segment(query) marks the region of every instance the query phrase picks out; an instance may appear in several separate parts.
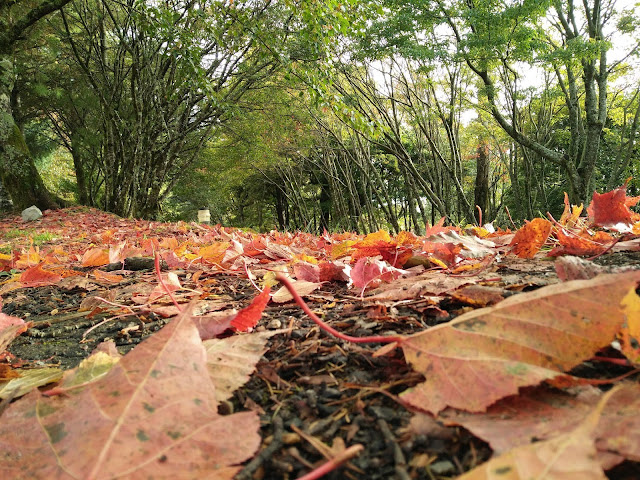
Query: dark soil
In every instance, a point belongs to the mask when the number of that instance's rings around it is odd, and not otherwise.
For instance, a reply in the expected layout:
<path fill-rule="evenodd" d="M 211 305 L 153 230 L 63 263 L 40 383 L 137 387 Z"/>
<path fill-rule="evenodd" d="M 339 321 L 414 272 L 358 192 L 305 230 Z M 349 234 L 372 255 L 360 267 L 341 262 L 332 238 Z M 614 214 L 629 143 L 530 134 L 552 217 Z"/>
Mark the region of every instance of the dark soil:
<path fill-rule="evenodd" d="M 295 304 L 269 304 L 258 329 L 288 329 L 270 339 L 270 346 L 249 382 L 237 391 L 232 401 L 222 404 L 220 413 L 251 409 L 261 413 L 263 442 L 261 452 L 237 477 L 243 479 L 294 479 L 308 472 L 324 460 L 322 450 L 332 446 L 362 444 L 365 450 L 342 468 L 328 475 L 328 479 L 433 479 L 454 478 L 491 457 L 491 448 L 461 428 L 448 427 L 432 437 L 410 434 L 407 427 L 412 414 L 402 404 L 397 395 L 422 379 L 405 364 L 400 350 L 389 356 L 371 357 L 377 346 L 350 344 L 329 336 L 318 328 Z M 124 354 L 145 338 L 161 328 L 168 321 L 153 314 L 127 316 L 103 322 L 114 315 L 81 313 L 77 308 L 89 292 L 81 288 L 65 289 L 56 285 L 10 291 L 3 296 L 3 312 L 33 321 L 35 325 L 10 344 L 10 352 L 27 365 L 58 365 L 66 369 L 74 367 L 102 341 L 112 339 Z M 355 336 L 382 334 L 410 334 L 449 320 L 470 307 L 457 300 L 446 298 L 434 310 L 413 304 L 374 308 L 357 298 L 342 284 L 329 284 L 319 294 L 308 296 L 311 309 L 323 312 L 323 318 L 336 329 Z M 514 293 L 557 281 L 552 262 L 533 272 L 513 269 L 503 275 L 513 274 L 521 281 L 516 285 L 500 285 L 504 292 Z M 215 275 L 221 290 L 230 296 L 230 307 L 243 308 L 256 293 L 248 280 L 235 276 Z M 607 474 L 612 479 L 640 479 L 640 463 L 626 462 Z M 618 254 L 600 258 L 602 265 L 640 265 L 640 254 Z M 146 272 L 130 272 L 128 280 L 133 283 Z M 613 369 L 610 376 L 618 375 L 621 367 L 611 367 L 601 364 L 598 369 Z M 602 371 L 597 375 L 604 378 L 608 372 Z"/>

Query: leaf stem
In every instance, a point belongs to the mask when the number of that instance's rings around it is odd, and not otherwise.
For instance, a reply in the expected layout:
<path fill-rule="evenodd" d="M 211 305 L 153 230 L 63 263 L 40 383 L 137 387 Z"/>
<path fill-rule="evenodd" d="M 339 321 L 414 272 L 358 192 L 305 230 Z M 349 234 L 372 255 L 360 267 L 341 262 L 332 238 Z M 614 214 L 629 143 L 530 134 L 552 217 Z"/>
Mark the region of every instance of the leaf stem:
<path fill-rule="evenodd" d="M 298 478 L 297 480 L 316 480 L 339 467 L 346 462 L 357 455 L 364 450 L 364 446 L 360 444 L 357 444 L 349 447 L 339 454 L 319 467 L 315 469 L 303 476 Z"/>
<path fill-rule="evenodd" d="M 296 302 L 311 319 L 315 323 L 323 330 L 340 339 L 353 343 L 402 343 L 404 338 L 400 336 L 378 336 L 356 337 L 350 336 L 342 333 L 327 324 L 314 313 L 296 291 L 289 279 L 285 277 L 282 273 L 277 273 L 275 278 L 286 287 Z"/>

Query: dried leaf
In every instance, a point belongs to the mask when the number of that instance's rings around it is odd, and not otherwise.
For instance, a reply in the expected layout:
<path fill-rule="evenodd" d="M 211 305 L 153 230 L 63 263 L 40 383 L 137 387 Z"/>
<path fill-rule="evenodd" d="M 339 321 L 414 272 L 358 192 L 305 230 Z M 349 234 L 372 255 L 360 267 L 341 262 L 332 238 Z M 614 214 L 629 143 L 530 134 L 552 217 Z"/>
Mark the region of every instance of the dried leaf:
<path fill-rule="evenodd" d="M 46 368 L 28 369 L 24 369 L 18 370 L 20 376 L 8 381 L 0 382 L 0 399 L 21 397 L 35 388 L 55 382 L 62 378 L 63 372 L 60 368 L 44 367 Z"/>
<path fill-rule="evenodd" d="M 301 280 L 296 281 L 291 281 L 292 284 L 297 293 L 301 296 L 307 295 L 318 289 L 321 285 L 321 283 L 318 283 Z M 276 303 L 282 303 L 287 302 L 293 300 L 293 297 L 287 288 L 283 286 L 274 293 L 272 297 L 272 301 Z"/>
<path fill-rule="evenodd" d="M 548 480 L 563 480 L 569 478 L 574 478 L 582 480 L 606 480 L 606 476 L 598 461 L 594 441 L 594 431 L 598 423 L 602 410 L 610 397 L 608 393 L 579 426 L 572 431 L 558 436 L 553 439 L 516 448 L 475 468 L 458 478 L 458 480 L 492 480 L 498 478 L 513 480 L 527 480 L 536 478 Z"/>
<path fill-rule="evenodd" d="M 66 395 L 45 398 L 36 390 L 8 407 L 0 424 L 0 447 L 3 452 L 3 460 L 0 464 L 0 478 L 24 479 L 43 478 L 92 478 L 97 480 L 116 478 L 204 478 L 231 479 L 239 469 L 236 465 L 251 456 L 259 445 L 259 419 L 255 413 L 246 412 L 225 416 L 218 415 L 214 390 L 206 365 L 206 354 L 188 310 L 158 332 L 150 337 L 121 359 L 106 375 L 84 387 L 72 390 Z"/>
<path fill-rule="evenodd" d="M 640 220 L 640 215 L 631 211 L 629 207 L 637 204 L 640 199 L 640 197 L 626 197 L 626 184 L 609 192 L 601 194 L 594 192 L 592 201 L 587 210 L 590 219 L 595 225 L 617 230 L 622 231 L 631 231 L 630 225 Z"/>
<path fill-rule="evenodd" d="M 402 344 L 406 359 L 417 371 L 425 375 L 426 381 L 403 393 L 403 399 L 415 407 L 435 413 L 448 406 L 470 411 L 483 411 L 496 400 L 518 392 L 519 387 L 533 385 L 554 377 L 587 359 L 614 339 L 626 317 L 621 301 L 640 282 L 640 270 L 619 274 L 601 276 L 591 280 L 581 280 L 548 286 L 533 292 L 513 296 L 492 307 L 467 313 L 450 322 L 408 337 Z"/>
<path fill-rule="evenodd" d="M 537 218 L 529 222 L 526 222 L 524 226 L 519 229 L 516 233 L 510 244 L 513 248 L 512 252 L 520 258 L 533 258 L 546 241 L 551 231 L 551 224 L 547 219 Z"/>
<path fill-rule="evenodd" d="M 51 285 L 56 283 L 61 280 L 61 276 L 52 272 L 43 269 L 43 262 L 37 265 L 29 268 L 20 275 L 20 281 L 22 285 L 31 287 L 38 286 Z"/>
<path fill-rule="evenodd" d="M 261 357 L 268 350 L 265 346 L 268 338 L 278 332 L 259 332 L 248 335 L 237 335 L 221 339 L 213 339 L 203 342 L 207 353 L 207 364 L 211 378 L 215 386 L 216 398 L 218 402 L 231 398 L 235 390 L 246 383 Z"/>
<path fill-rule="evenodd" d="M 101 248 L 93 248 L 86 251 L 82 258 L 81 263 L 83 267 L 97 267 L 109 264 L 110 262 L 109 255 L 109 251 Z"/>

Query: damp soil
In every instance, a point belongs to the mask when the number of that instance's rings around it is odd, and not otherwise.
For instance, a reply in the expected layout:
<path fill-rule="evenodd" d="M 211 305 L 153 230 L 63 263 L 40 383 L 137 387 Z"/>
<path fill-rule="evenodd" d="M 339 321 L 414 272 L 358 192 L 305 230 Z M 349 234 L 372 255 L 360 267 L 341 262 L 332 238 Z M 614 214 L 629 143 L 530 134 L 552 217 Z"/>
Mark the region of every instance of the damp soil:
<path fill-rule="evenodd" d="M 361 444 L 364 450 L 344 466 L 323 478 L 329 479 L 447 479 L 456 477 L 490 458 L 492 452 L 488 445 L 460 427 L 443 427 L 430 436 L 412 434 L 408 426 L 412 413 L 402 403 L 397 394 L 424 379 L 406 365 L 399 349 L 390 355 L 377 357 L 371 356 L 379 345 L 351 344 L 334 338 L 322 331 L 293 303 L 272 304 L 265 309 L 258 330 L 285 330 L 271 337 L 268 350 L 258 364 L 249 382 L 237 391 L 232 399 L 220 405 L 220 414 L 250 409 L 260 413 L 262 445 L 258 454 L 236 478 L 243 479 L 296 479 L 326 460 L 327 448 Z M 14 361 L 30 366 L 56 365 L 66 369 L 75 367 L 103 340 L 113 340 L 123 355 L 159 329 L 169 320 L 153 314 L 117 317 L 94 311 L 79 311 L 79 306 L 89 293 L 85 289 L 42 286 L 11 291 L 4 295 L 2 312 L 32 321 L 34 325 L 13 341 L 9 348 Z M 325 321 L 338 330 L 353 336 L 392 334 L 408 335 L 450 320 L 472 307 L 452 298 L 443 299 L 436 309 L 407 304 L 373 309 L 341 284 L 329 284 L 318 294 L 307 297 L 311 308 L 322 313 Z M 243 308 L 256 293 L 248 279 L 230 275 L 216 275 L 220 290 L 228 294 L 230 307 Z M 555 281 L 552 262 L 533 273 L 515 270 L 515 275 L 524 278 L 511 292 L 530 290 Z M 640 253 L 616 253 L 598 259 L 601 265 L 640 267 Z M 624 480 L 640 479 L 640 464 L 627 461 L 607 473 L 608 478 Z M 590 368 L 590 375 L 615 377 L 628 367 L 600 364 Z M 144 272 L 131 272 L 127 280 L 134 284 Z"/>

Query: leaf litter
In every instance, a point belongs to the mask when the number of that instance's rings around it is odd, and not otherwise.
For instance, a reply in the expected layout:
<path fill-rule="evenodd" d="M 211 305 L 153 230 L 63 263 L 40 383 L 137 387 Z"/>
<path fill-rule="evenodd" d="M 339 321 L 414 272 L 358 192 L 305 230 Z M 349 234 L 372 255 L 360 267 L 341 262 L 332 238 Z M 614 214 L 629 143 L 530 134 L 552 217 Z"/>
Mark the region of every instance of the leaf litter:
<path fill-rule="evenodd" d="M 535 219 L 516 232 L 475 227 L 464 230 L 439 223 L 423 238 L 404 232 L 394 238 L 384 231 L 368 235 L 283 233 L 255 234 L 225 227 L 124 220 L 98 211 L 77 208 L 45 213 L 37 228 L 54 233 L 52 243 L 35 248 L 12 238 L 11 255 L 1 256 L 3 313 L 14 321 L 0 332 L 9 348 L 0 359 L 8 376 L 0 388 L 5 393 L 0 431 L 6 462 L 0 468 L 2 478 L 234 478 L 316 478 L 340 467 L 347 478 L 438 477 L 484 478 L 480 471 L 524 471 L 549 478 L 571 478 L 583 467 L 565 465 L 556 452 L 571 452 L 597 478 L 615 478 L 637 468 L 636 438 L 639 299 L 638 217 L 628 209 L 637 201 L 620 190 L 594 197 L 586 218 L 566 201 L 561 219 Z M 29 374 L 61 365 L 69 369 L 97 345 L 99 350 L 78 366 L 52 376 L 50 384 L 30 391 Z M 558 430 L 533 406 L 558 396 L 568 405 L 545 413 L 554 418 L 576 405 Z M 276 292 L 274 303 L 268 304 L 274 274 L 299 286 Z M 411 415 L 435 422 L 427 435 L 407 428 Z M 312 323 L 289 298 L 293 298 L 318 320 Z M 567 253 L 599 259 L 567 262 Z M 15 228 L 18 218 L 3 222 L 0 231 Z M 92 294 L 91 307 L 83 311 L 77 306 Z M 620 385 L 607 396 L 599 392 L 609 384 Z M 78 351 L 65 359 L 63 344 Z M 545 255 L 560 256 L 556 267 Z M 352 336 L 376 344 L 352 343 Z M 156 253 L 166 261 L 153 267 Z M 607 263 L 620 255 L 622 265 Z"/>

